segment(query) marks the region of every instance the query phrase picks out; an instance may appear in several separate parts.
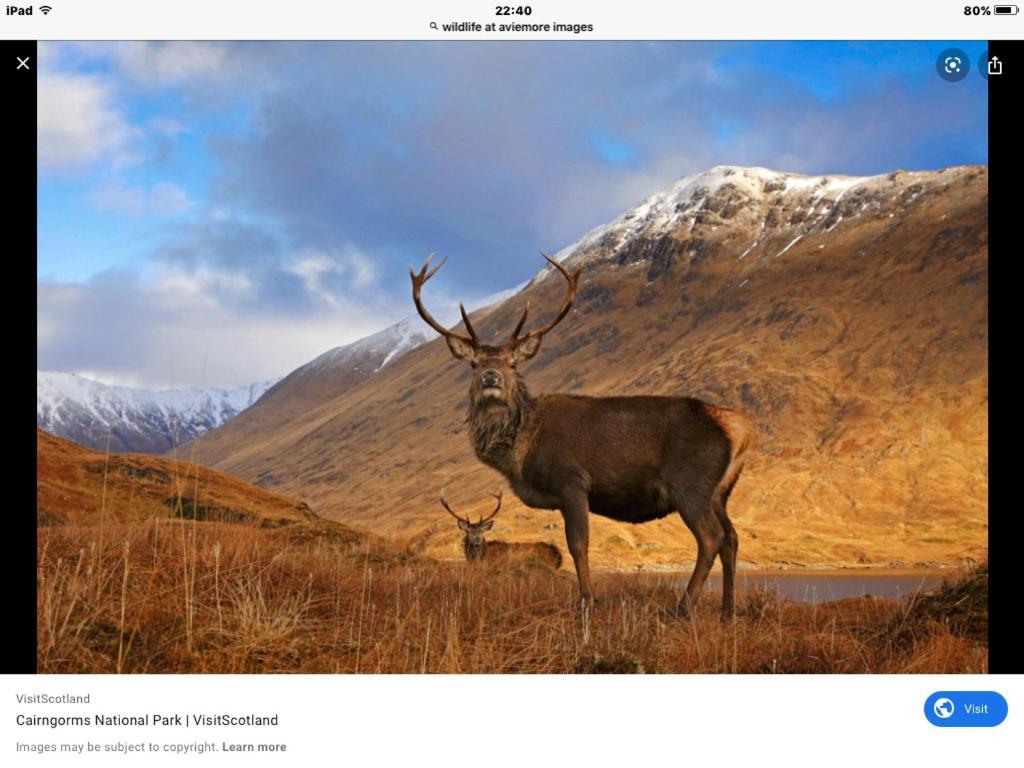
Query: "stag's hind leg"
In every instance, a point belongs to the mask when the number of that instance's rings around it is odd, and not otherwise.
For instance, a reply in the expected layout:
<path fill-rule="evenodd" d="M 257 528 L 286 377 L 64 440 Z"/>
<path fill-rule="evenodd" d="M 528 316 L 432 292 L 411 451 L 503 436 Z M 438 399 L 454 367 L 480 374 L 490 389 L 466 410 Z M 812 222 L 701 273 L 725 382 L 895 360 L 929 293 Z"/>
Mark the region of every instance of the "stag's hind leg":
<path fill-rule="evenodd" d="M 698 551 L 696 563 L 685 592 L 678 605 L 679 614 L 689 615 L 696 606 L 699 595 L 715 559 L 727 538 L 726 532 L 717 515 L 707 506 L 703 506 L 703 513 L 696 513 L 692 510 L 680 510 L 680 515 L 696 539 Z"/>
<path fill-rule="evenodd" d="M 731 617 L 735 611 L 734 591 L 738 544 L 738 535 L 726 512 L 727 493 L 725 498 L 711 502 L 713 510 L 724 530 L 725 535 L 720 550 L 720 557 L 723 573 L 723 590 L 722 613 L 723 617 Z"/>
<path fill-rule="evenodd" d="M 720 427 L 729 444 L 729 462 L 711 496 L 711 508 L 726 533 L 721 550 L 721 559 L 723 570 L 723 616 L 728 617 L 734 613 L 734 595 L 735 575 L 738 545 L 738 535 L 728 516 L 726 509 L 728 500 L 734 486 L 744 466 L 746 453 L 752 441 L 753 427 L 749 420 L 737 412 L 708 405 L 704 408 Z"/>

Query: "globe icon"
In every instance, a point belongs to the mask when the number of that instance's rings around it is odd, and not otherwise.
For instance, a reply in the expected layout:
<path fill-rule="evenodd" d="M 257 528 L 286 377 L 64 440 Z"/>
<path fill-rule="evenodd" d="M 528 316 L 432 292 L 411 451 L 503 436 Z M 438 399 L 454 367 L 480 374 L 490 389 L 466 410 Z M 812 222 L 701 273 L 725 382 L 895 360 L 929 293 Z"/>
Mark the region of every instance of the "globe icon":
<path fill-rule="evenodd" d="M 933 705 L 933 710 L 936 716 L 943 719 L 949 718 L 954 713 L 954 704 L 949 698 L 939 698 Z"/>

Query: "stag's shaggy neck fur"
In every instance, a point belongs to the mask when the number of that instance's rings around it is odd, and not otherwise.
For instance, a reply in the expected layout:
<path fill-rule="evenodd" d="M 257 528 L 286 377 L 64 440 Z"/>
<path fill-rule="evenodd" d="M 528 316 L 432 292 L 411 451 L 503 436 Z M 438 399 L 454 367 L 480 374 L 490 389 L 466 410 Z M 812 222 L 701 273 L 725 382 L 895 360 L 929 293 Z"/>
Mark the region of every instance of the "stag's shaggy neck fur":
<path fill-rule="evenodd" d="M 481 536 L 478 540 L 473 540 L 467 535 L 464 539 L 463 544 L 464 554 L 467 561 L 475 561 L 482 560 L 486 557 L 487 543 Z"/>
<path fill-rule="evenodd" d="M 515 477 L 518 473 L 515 448 L 517 440 L 533 414 L 536 402 L 529 392 L 521 376 L 517 373 L 512 377 L 508 377 L 502 400 L 484 397 L 475 381 L 470 393 L 470 406 L 467 420 L 470 427 L 470 436 L 476 454 L 481 460 L 509 477 Z"/>

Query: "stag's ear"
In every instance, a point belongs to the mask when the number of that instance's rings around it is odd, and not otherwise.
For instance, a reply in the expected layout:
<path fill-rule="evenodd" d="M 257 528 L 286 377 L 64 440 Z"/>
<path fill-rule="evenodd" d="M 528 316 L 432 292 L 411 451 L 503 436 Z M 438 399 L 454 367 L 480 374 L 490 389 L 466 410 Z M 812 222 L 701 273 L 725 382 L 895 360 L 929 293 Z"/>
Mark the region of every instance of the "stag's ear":
<path fill-rule="evenodd" d="M 512 351 L 513 362 L 515 363 L 527 361 L 533 358 L 538 352 L 541 346 L 542 336 L 527 336 L 517 342 Z"/>
<path fill-rule="evenodd" d="M 460 519 L 458 522 L 459 528 L 463 531 L 468 533 L 470 529 L 469 524 L 464 521 Z"/>
<path fill-rule="evenodd" d="M 494 521 L 488 521 L 484 523 L 483 530 L 487 531 L 491 530 L 494 526 Z"/>
<path fill-rule="evenodd" d="M 453 336 L 446 336 L 446 341 L 453 356 L 457 359 L 467 363 L 472 362 L 475 356 L 475 349 L 463 339 Z"/>

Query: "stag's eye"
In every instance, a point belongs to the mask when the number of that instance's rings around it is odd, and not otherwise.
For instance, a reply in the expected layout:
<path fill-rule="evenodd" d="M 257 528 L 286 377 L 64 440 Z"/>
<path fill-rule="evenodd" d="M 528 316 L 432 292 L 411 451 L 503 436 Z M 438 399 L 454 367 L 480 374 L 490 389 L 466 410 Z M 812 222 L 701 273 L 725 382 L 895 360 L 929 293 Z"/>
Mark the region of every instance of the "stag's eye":
<path fill-rule="evenodd" d="M 475 369 L 478 367 L 478 363 L 474 360 L 470 362 L 471 367 L 474 369 Z"/>

